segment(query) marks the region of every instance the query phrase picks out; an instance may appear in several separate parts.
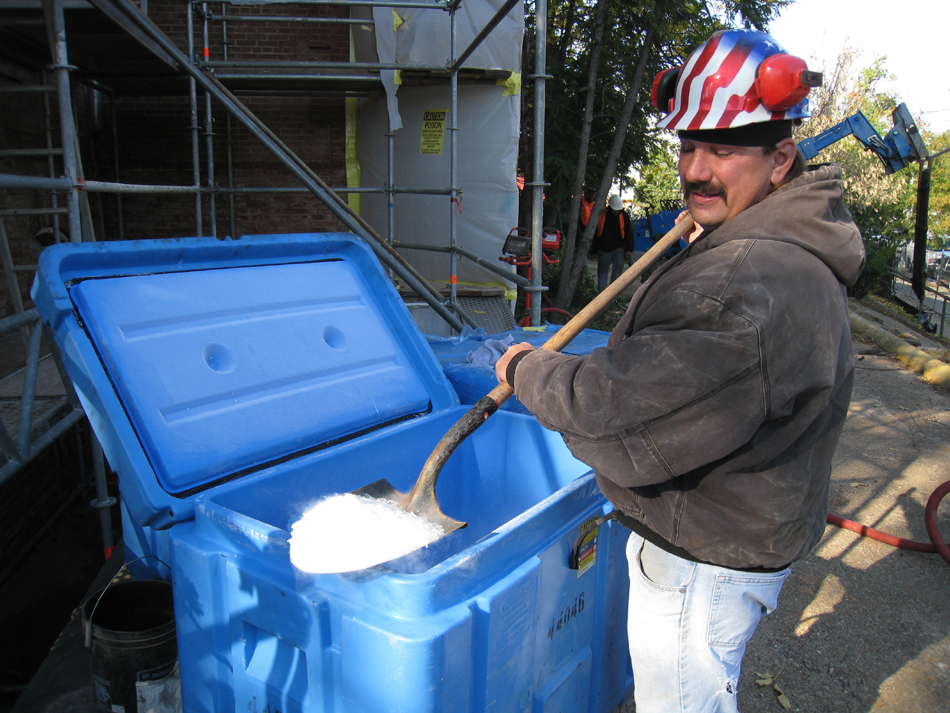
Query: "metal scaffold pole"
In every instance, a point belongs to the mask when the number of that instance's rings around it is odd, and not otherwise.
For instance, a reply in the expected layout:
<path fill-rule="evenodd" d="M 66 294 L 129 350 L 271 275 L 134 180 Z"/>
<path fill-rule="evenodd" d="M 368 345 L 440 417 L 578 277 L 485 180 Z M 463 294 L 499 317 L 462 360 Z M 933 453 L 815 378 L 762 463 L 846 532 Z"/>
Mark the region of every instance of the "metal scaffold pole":
<path fill-rule="evenodd" d="M 194 76 L 189 76 L 189 89 L 190 123 L 192 159 L 192 183 L 197 188 L 200 184 L 199 134 L 197 100 L 197 87 Z M 187 4 L 186 26 L 187 30 L 187 52 L 189 61 L 195 63 L 193 12 L 193 4 L 190 0 Z M 203 236 L 202 206 L 200 193 L 195 192 L 195 219 L 196 237 Z"/>
<path fill-rule="evenodd" d="M 47 148 L 54 149 L 49 93 L 45 91 L 43 95 L 44 113 L 44 127 L 45 131 Z M 60 242 L 60 236 L 61 230 L 59 216 L 56 212 L 52 216 L 53 236 L 54 242 Z M 47 160 L 48 172 L 50 177 L 56 177 L 55 164 L 54 156 L 49 156 Z M 50 205 L 55 211 L 59 206 L 59 198 L 57 192 L 51 190 L 50 195 Z M 46 81 L 44 72 L 44 86 Z"/>
<path fill-rule="evenodd" d="M 47 27 L 51 34 L 50 42 L 53 53 L 53 63 L 51 67 L 55 74 L 58 97 L 59 111 L 62 139 L 62 152 L 65 175 L 70 184 L 67 194 L 67 212 L 70 242 L 82 242 L 82 232 L 77 183 L 78 173 L 78 165 L 76 153 L 76 131 L 73 116 L 69 72 L 74 68 L 69 65 L 62 0 L 50 0 L 44 4 L 44 11 L 48 13 Z"/>
<path fill-rule="evenodd" d="M 211 237 L 218 237 L 216 221 L 215 178 L 214 168 L 212 99 L 209 93 L 205 91 L 205 112 L 206 162 L 209 214 L 209 228 Z M 207 4 L 203 3 L 201 7 L 203 12 L 202 33 L 203 44 L 202 51 L 202 57 L 207 60 L 210 56 L 209 37 L 209 26 Z"/>
<path fill-rule="evenodd" d="M 457 242 L 456 207 L 460 205 L 460 201 L 457 180 L 457 143 L 458 125 L 457 121 L 458 107 L 458 70 L 454 67 L 457 48 L 457 15 L 454 6 L 450 11 L 450 52 L 452 67 L 450 82 L 450 103 L 449 122 L 450 144 L 450 185 L 451 193 L 449 205 L 450 247 L 450 276 L 449 301 L 453 306 L 457 304 L 458 247 Z"/>
<path fill-rule="evenodd" d="M 226 117 L 226 146 L 228 189 L 229 234 L 233 236 L 237 233 L 234 191 L 229 190 L 234 188 L 233 136 L 230 113 Z M 229 60 L 229 42 L 226 4 L 222 2 L 221 17 L 221 30 L 223 59 Z"/>
<path fill-rule="evenodd" d="M 112 139 L 114 158 L 114 168 L 115 180 L 118 184 L 121 180 L 119 156 L 119 149 L 118 134 L 116 116 L 116 105 L 115 94 L 110 94 L 110 111 L 112 127 Z M 122 197 L 120 193 L 115 195 L 116 203 L 118 238 L 120 240 L 124 240 L 125 236 L 124 215 Z"/>
<path fill-rule="evenodd" d="M 395 135 L 390 127 L 386 134 L 387 142 L 387 183 L 385 189 L 387 204 L 387 222 L 388 230 L 386 238 L 391 245 L 395 239 L 394 212 L 394 143 Z"/>
<path fill-rule="evenodd" d="M 532 188 L 532 207 L 531 228 L 532 250 L 532 286 L 528 289 L 535 295 L 531 301 L 530 324 L 537 327 L 540 323 L 541 305 L 543 209 L 544 187 L 544 144 L 546 99 L 546 54 L 547 4 L 546 0 L 536 0 L 536 51 L 535 74 L 534 139 L 534 162 Z"/>

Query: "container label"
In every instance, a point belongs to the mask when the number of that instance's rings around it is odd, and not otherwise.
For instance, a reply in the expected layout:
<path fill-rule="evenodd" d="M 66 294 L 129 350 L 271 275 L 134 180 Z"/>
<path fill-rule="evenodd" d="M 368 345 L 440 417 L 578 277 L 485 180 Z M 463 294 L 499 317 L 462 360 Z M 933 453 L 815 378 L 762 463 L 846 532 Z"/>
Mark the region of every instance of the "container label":
<path fill-rule="evenodd" d="M 136 710 L 140 712 L 157 713 L 181 713 L 182 709 L 180 683 L 180 679 L 176 676 L 172 675 L 156 681 L 140 681 L 136 683 Z"/>
<path fill-rule="evenodd" d="M 499 613 L 499 620 L 500 632 L 495 641 L 495 652 L 499 651 L 511 644 L 524 632 L 530 627 L 535 603 L 535 583 L 533 580 L 528 583 L 517 593 L 500 606 Z"/>
<path fill-rule="evenodd" d="M 96 702 L 96 706 L 98 710 L 107 712 L 111 711 L 111 685 L 109 681 L 99 676 L 94 674 L 93 677 Z"/>
<path fill-rule="evenodd" d="M 597 545 L 599 528 L 596 524 L 597 518 L 592 518 L 580 526 L 580 539 L 577 548 L 577 577 L 580 577 L 596 563 Z"/>

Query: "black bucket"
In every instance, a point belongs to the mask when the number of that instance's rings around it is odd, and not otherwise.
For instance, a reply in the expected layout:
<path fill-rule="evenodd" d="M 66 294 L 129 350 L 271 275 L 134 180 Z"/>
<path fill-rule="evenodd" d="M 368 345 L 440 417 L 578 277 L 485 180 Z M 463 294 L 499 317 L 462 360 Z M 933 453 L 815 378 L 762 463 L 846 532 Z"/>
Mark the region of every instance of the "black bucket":
<path fill-rule="evenodd" d="M 133 713 L 137 710 L 136 682 L 163 680 L 175 670 L 177 663 L 177 644 L 171 584 L 163 581 L 142 580 L 118 582 L 91 596 L 83 605 L 82 612 L 87 645 L 91 644 L 91 666 L 97 709 L 109 713 Z"/>

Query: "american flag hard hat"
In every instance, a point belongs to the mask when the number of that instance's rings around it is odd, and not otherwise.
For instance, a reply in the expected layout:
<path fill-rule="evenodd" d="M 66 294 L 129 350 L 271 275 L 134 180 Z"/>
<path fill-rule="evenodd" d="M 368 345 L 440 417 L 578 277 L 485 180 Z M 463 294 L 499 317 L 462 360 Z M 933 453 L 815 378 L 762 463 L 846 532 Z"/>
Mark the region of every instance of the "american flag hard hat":
<path fill-rule="evenodd" d="M 811 86 L 820 86 L 822 77 L 819 73 L 809 71 L 804 61 L 787 53 L 771 36 L 761 32 L 746 30 L 724 30 L 717 33 L 691 53 L 683 66 L 660 73 L 653 84 L 653 100 L 658 109 L 669 113 L 658 123 L 659 127 L 675 131 L 688 131 L 733 128 L 755 123 L 805 118 L 809 116 L 807 95 Z"/>

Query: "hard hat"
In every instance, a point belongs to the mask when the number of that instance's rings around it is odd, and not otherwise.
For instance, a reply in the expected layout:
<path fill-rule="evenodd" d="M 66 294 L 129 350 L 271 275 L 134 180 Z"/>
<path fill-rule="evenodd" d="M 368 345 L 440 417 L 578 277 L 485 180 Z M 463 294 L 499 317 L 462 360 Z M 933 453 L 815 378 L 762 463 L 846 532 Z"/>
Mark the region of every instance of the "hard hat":
<path fill-rule="evenodd" d="M 669 113 L 658 123 L 659 127 L 677 131 L 689 131 L 734 128 L 756 123 L 800 119 L 809 117 L 807 95 L 811 87 L 822 85 L 822 73 L 808 71 L 805 61 L 789 54 L 770 36 L 762 32 L 746 30 L 726 30 L 715 33 L 688 56 L 685 65 L 660 72 L 654 81 L 651 95 L 655 107 Z"/>
<path fill-rule="evenodd" d="M 608 204 L 609 208 L 613 209 L 618 211 L 623 209 L 623 204 L 622 200 L 620 196 L 615 194 L 609 197 Z"/>

